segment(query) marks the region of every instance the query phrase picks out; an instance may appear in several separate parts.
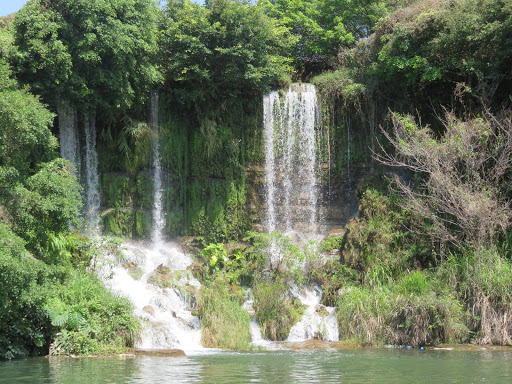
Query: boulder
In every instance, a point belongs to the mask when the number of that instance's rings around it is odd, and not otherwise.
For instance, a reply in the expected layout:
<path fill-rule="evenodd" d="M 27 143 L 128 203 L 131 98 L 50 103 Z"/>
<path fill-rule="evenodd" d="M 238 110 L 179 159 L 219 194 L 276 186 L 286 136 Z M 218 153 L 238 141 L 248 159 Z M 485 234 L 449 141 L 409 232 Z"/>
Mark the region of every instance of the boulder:
<path fill-rule="evenodd" d="M 146 350 L 142 349 L 138 349 L 133 352 L 137 356 L 142 356 L 165 357 L 181 357 L 186 356 L 185 352 L 183 350 L 177 349 L 152 349 Z"/>
<path fill-rule="evenodd" d="M 325 317 L 329 315 L 329 313 L 327 309 L 324 305 L 320 304 L 318 304 L 315 308 L 316 314 L 317 312 L 320 316 Z"/>
<path fill-rule="evenodd" d="M 154 316 L 154 308 L 150 305 L 148 305 L 144 307 L 143 310 L 147 313 L 153 316 Z"/>
<path fill-rule="evenodd" d="M 326 235 L 324 239 L 336 237 L 344 236 L 346 231 L 342 228 L 337 228 L 339 229 L 334 229 L 329 231 Z"/>

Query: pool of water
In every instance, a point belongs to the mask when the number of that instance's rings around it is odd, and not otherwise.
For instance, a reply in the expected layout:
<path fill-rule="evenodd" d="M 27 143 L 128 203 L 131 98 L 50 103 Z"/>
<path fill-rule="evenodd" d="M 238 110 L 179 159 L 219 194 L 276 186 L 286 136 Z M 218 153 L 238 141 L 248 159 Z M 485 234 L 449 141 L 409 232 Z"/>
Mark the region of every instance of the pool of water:
<path fill-rule="evenodd" d="M 497 383 L 512 383 L 512 350 L 483 349 L 458 351 L 375 349 L 355 349 L 351 350 L 313 350 L 254 352 L 238 352 L 216 351 L 180 357 L 143 357 L 75 358 L 34 358 L 0 362 L 0 383 L 31 383 L 93 384 L 100 383 L 116 384 L 133 383 L 320 383 Z"/>

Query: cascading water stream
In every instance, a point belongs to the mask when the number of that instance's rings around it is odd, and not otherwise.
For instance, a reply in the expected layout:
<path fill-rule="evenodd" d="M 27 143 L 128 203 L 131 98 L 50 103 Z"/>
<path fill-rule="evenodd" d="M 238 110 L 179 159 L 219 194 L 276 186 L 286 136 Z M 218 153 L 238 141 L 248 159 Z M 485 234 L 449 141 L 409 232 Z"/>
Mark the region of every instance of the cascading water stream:
<path fill-rule="evenodd" d="M 308 84 L 296 84 L 289 87 L 282 98 L 274 91 L 264 96 L 265 183 L 266 213 L 264 222 L 267 232 L 277 231 L 300 234 L 303 239 L 312 239 L 319 231 L 318 207 L 319 203 L 319 183 L 317 175 L 317 132 L 320 121 L 320 110 L 314 85 Z M 304 288 L 301 294 L 296 286 L 291 288 L 292 295 L 300 300 L 306 308 L 302 320 L 291 329 L 288 341 L 303 341 L 313 338 L 319 338 L 330 341 L 338 340 L 337 322 L 334 308 L 327 307 L 320 305 L 322 294 L 320 287 L 316 287 Z M 270 243 L 270 265 L 275 268 L 282 260 L 284 256 L 275 242 Z M 251 329 L 254 345 L 262 345 L 257 322 L 253 319 Z"/>
<path fill-rule="evenodd" d="M 61 157 L 71 162 L 74 166 L 76 170 L 76 174 L 80 174 L 80 148 L 77 129 L 77 114 L 75 109 L 66 102 L 60 102 L 58 105 L 58 112 L 60 148 L 60 153 Z"/>
<path fill-rule="evenodd" d="M 157 90 L 153 90 L 151 93 L 150 108 L 150 122 L 152 131 L 154 132 L 156 137 L 153 142 L 153 168 L 154 173 L 153 177 L 154 183 L 153 226 L 151 236 L 152 241 L 154 245 L 161 243 L 163 239 L 163 231 L 165 224 L 165 218 L 162 209 L 162 172 L 160 158 L 160 148 L 158 135 L 159 133 L 159 95 Z"/>
<path fill-rule="evenodd" d="M 327 307 L 320 304 L 322 296 L 322 289 L 315 285 L 311 287 L 305 287 L 300 292 L 296 286 L 292 289 L 297 297 L 301 300 L 302 304 L 306 306 L 305 312 L 301 321 L 294 325 L 290 331 L 287 341 L 294 342 L 298 342 L 308 340 L 314 338 L 329 341 L 338 341 L 339 337 L 337 320 L 334 307 Z"/>
<path fill-rule="evenodd" d="M 318 230 L 318 181 L 316 173 L 317 160 L 316 151 L 316 130 L 318 123 L 318 102 L 314 86 L 310 84 L 297 84 L 290 86 L 282 102 L 277 91 L 272 92 L 264 96 L 265 179 L 266 210 L 265 225 L 268 232 L 278 230 L 283 232 L 296 231 L 306 234 L 315 234 Z"/>
<path fill-rule="evenodd" d="M 129 299 L 135 305 L 135 314 L 142 318 L 143 330 L 135 347 L 143 349 L 164 349 L 177 348 L 190 352 L 202 349 L 200 322 L 198 317 L 193 315 L 192 311 L 197 309 L 196 295 L 202 285 L 192 274 L 191 268 L 193 261 L 190 256 L 185 254 L 174 244 L 164 242 L 163 235 L 165 220 L 162 205 L 162 174 L 158 136 L 159 128 L 159 92 L 155 90 L 150 93 L 150 125 L 155 137 L 153 144 L 153 172 L 154 188 L 153 225 L 150 245 L 131 242 L 125 251 L 123 261 L 113 260 L 115 266 L 112 271 L 106 271 L 104 280 L 107 285 Z"/>
<path fill-rule="evenodd" d="M 72 162 L 76 170 L 75 175 L 81 180 L 84 187 L 84 214 L 87 224 L 86 232 L 91 235 L 96 235 L 99 231 L 99 222 L 98 217 L 100 202 L 98 166 L 98 158 L 96 148 L 96 122 L 94 113 L 83 113 L 83 121 L 85 144 L 81 149 L 78 131 L 78 115 L 75 109 L 66 102 L 61 102 L 58 106 L 58 113 L 60 134 L 60 151 L 61 157 Z"/>
<path fill-rule="evenodd" d="M 100 203 L 99 181 L 98 170 L 98 157 L 96 149 L 96 119 L 94 113 L 84 113 L 85 147 L 85 168 L 86 172 L 85 205 L 85 215 L 87 220 L 89 233 L 98 234 L 99 232 L 99 216 L 98 218 Z"/>
<path fill-rule="evenodd" d="M 129 243 L 123 253 L 123 261 L 113 260 L 116 265 L 112 270 L 107 268 L 103 274 L 103 279 L 108 287 L 124 296 L 129 298 L 135 307 L 135 314 L 141 318 L 143 329 L 139 339 L 136 343 L 136 348 L 147 349 L 170 349 L 177 348 L 188 352 L 201 350 L 201 333 L 199 317 L 192 315 L 191 311 L 197 308 L 196 295 L 201 285 L 199 281 L 193 277 L 191 270 L 186 268 L 194 262 L 189 256 L 181 252 L 177 247 L 170 243 L 160 243 L 159 248 L 153 245 L 145 246 L 140 243 Z"/>

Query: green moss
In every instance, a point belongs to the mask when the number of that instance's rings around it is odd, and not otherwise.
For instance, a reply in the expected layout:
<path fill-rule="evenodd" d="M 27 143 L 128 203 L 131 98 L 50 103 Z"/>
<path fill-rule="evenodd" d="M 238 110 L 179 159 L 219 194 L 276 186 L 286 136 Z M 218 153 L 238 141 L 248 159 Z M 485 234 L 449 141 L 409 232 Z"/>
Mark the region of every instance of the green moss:
<path fill-rule="evenodd" d="M 134 212 L 130 209 L 122 209 L 118 208 L 109 212 L 103 216 L 103 227 L 105 233 L 110 234 L 117 236 L 122 236 L 132 238 L 133 236 Z"/>
<path fill-rule="evenodd" d="M 151 212 L 139 210 L 135 210 L 135 233 L 138 238 L 145 239 L 151 237 L 152 226 L 153 224 Z"/>

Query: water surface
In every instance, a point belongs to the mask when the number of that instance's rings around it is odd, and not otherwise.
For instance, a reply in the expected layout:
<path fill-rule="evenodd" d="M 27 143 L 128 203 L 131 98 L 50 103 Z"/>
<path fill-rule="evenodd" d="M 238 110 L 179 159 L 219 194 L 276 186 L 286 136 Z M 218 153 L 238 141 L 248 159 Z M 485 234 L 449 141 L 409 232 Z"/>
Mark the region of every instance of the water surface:
<path fill-rule="evenodd" d="M 34 358 L 0 362 L 0 383 L 47 383 L 80 384 L 106 383 L 111 384 L 148 383 L 354 383 L 512 383 L 512 350 L 436 351 L 369 349 L 353 350 L 245 352 L 213 352 L 176 358 L 164 357 L 56 358 Z"/>

